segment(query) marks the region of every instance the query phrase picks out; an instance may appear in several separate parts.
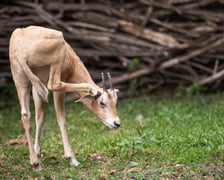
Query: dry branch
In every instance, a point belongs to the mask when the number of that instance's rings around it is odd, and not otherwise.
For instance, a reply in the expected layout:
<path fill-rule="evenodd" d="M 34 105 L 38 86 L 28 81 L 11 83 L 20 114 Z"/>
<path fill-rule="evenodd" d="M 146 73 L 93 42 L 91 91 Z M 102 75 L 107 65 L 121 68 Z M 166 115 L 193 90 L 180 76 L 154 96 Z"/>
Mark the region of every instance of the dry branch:
<path fill-rule="evenodd" d="M 187 48 L 188 45 L 186 44 L 181 44 L 179 43 L 172 37 L 162 33 L 152 31 L 149 29 L 143 28 L 140 26 L 135 25 L 132 23 L 131 22 L 119 21 L 118 23 L 121 30 L 125 31 L 126 32 L 134 35 L 135 36 L 148 40 L 152 41 L 161 45 L 164 46 L 171 48 Z"/>
<path fill-rule="evenodd" d="M 213 82 L 220 78 L 223 78 L 224 74 L 224 69 L 222 69 L 222 70 L 204 79 L 198 82 L 198 84 L 203 85 L 205 85 Z"/>

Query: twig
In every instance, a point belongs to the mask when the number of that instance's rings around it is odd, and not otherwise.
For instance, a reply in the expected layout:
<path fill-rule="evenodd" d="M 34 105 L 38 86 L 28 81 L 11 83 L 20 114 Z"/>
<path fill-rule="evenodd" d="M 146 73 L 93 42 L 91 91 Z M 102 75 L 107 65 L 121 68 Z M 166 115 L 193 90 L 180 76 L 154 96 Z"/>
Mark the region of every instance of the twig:
<path fill-rule="evenodd" d="M 224 74 L 224 69 L 222 69 L 222 70 L 204 79 L 198 82 L 198 84 L 203 85 L 211 83 L 215 81 L 220 78 L 223 78 Z"/>

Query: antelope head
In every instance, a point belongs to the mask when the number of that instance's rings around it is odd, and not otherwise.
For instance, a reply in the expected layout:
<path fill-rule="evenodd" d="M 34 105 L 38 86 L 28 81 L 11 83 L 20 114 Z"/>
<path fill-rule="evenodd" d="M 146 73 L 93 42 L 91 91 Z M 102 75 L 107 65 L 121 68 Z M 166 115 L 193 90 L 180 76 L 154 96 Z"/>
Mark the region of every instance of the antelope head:
<path fill-rule="evenodd" d="M 106 84 L 105 80 L 104 73 L 102 73 L 102 80 L 103 86 L 95 97 L 85 97 L 81 100 L 85 106 L 89 109 L 100 119 L 101 119 L 104 124 L 111 129 L 115 129 L 119 127 L 120 125 L 120 120 L 117 114 L 116 106 L 117 102 L 117 93 L 119 90 L 114 88 L 110 74 L 111 73 L 107 73 L 108 81 L 109 79 L 110 88 L 108 89 L 106 88 Z"/>

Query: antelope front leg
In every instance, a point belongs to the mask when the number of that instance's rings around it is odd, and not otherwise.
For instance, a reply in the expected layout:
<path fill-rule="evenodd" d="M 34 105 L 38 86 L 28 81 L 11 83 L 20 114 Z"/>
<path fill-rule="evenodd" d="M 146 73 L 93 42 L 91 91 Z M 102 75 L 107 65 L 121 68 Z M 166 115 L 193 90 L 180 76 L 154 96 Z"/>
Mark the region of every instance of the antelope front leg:
<path fill-rule="evenodd" d="M 72 165 L 77 166 L 80 164 L 76 159 L 73 152 L 70 144 L 68 138 L 67 130 L 66 126 L 66 122 L 64 106 L 64 92 L 58 91 L 53 93 L 54 95 L 54 99 L 55 109 L 57 117 L 58 124 L 61 132 L 62 140 L 63 141 L 65 157 L 69 159 Z"/>
<path fill-rule="evenodd" d="M 98 90 L 94 87 L 91 85 L 87 83 L 82 83 L 76 84 L 61 82 L 61 86 L 64 91 L 69 92 L 84 92 L 91 95 L 92 96 L 96 96 L 98 94 Z"/>
<path fill-rule="evenodd" d="M 81 83 L 77 84 L 71 83 L 66 83 L 61 81 L 61 64 L 57 64 L 55 65 L 51 65 L 50 70 L 50 74 L 49 78 L 48 85 L 47 84 L 49 90 L 56 91 L 60 91 L 62 90 L 66 92 L 83 92 L 91 95 L 92 96 L 96 96 L 98 92 L 96 88 L 93 86 L 87 83 Z"/>

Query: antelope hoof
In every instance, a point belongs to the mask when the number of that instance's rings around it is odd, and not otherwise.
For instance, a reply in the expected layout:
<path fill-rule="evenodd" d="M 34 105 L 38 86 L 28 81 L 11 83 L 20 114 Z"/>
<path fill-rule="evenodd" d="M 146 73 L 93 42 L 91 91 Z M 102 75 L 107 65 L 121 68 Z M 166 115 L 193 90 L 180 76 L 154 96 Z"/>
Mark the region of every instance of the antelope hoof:
<path fill-rule="evenodd" d="M 34 158 L 30 158 L 30 163 L 33 167 L 34 172 L 35 171 L 39 171 L 42 170 L 41 166 L 41 162 L 37 155 L 34 157 L 36 158 L 32 157 Z"/>
<path fill-rule="evenodd" d="M 70 163 L 72 166 L 77 166 L 75 167 L 79 166 L 80 162 L 77 161 L 76 158 L 72 157 L 66 157 L 69 159 Z"/>
<path fill-rule="evenodd" d="M 89 92 L 91 96 L 97 96 L 98 94 L 98 90 L 94 89 L 96 88 L 91 88 L 91 86 Z"/>
<path fill-rule="evenodd" d="M 75 159 L 71 160 L 70 162 L 72 166 L 76 166 L 76 167 L 80 165 L 80 162 L 79 162 Z"/>
<path fill-rule="evenodd" d="M 40 164 L 41 163 L 36 163 L 38 164 L 33 164 L 33 170 L 37 172 L 42 170 L 42 168 Z"/>

